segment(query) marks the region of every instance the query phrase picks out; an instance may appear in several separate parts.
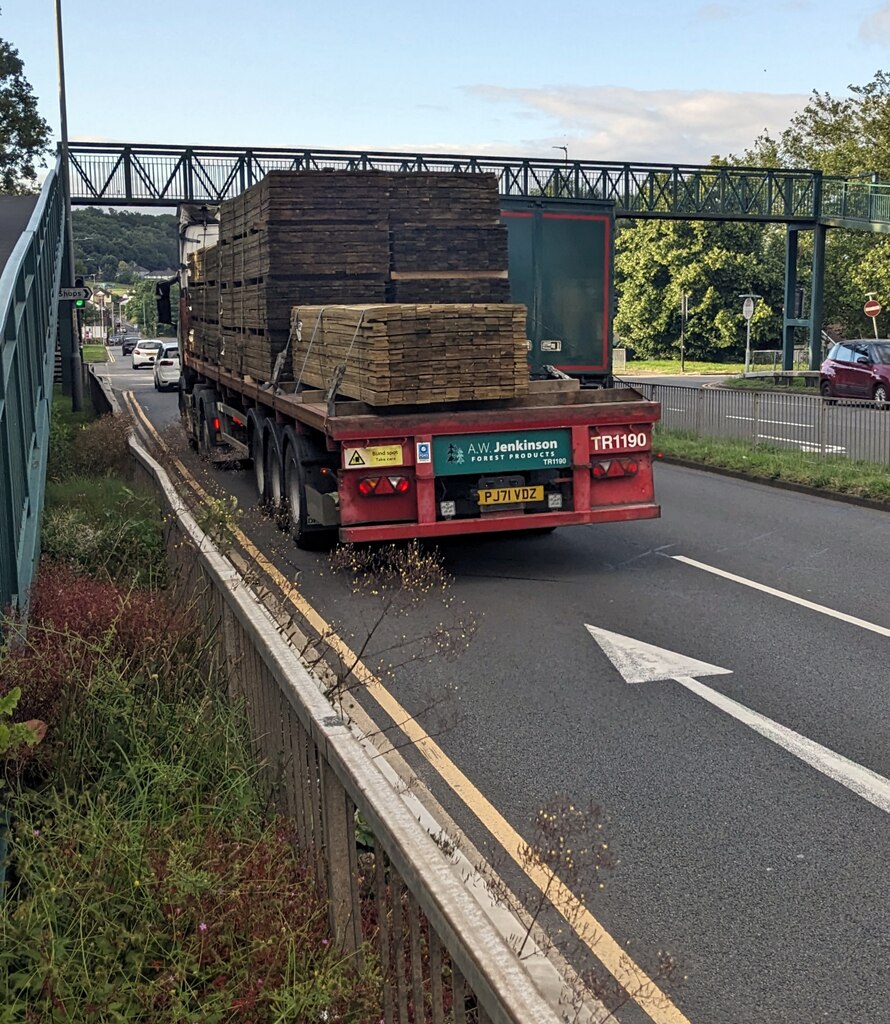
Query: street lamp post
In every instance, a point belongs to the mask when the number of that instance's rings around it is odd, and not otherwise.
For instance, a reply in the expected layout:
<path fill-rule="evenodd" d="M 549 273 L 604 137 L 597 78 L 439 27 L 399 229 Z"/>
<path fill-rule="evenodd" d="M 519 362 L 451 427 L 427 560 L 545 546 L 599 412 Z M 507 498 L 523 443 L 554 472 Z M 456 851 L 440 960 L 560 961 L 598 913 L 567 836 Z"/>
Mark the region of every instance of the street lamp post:
<path fill-rule="evenodd" d="M 65 283 L 69 286 L 73 284 L 74 268 L 74 253 L 69 164 L 67 113 L 64 64 L 61 0 L 55 0 L 57 38 L 60 114 L 60 156 L 62 187 L 65 212 L 65 229 L 67 236 L 67 260 L 70 279 Z M 83 387 L 82 368 L 79 333 L 77 329 L 77 317 L 71 312 L 71 351 L 70 358 L 72 411 L 81 411 L 83 402 Z"/>

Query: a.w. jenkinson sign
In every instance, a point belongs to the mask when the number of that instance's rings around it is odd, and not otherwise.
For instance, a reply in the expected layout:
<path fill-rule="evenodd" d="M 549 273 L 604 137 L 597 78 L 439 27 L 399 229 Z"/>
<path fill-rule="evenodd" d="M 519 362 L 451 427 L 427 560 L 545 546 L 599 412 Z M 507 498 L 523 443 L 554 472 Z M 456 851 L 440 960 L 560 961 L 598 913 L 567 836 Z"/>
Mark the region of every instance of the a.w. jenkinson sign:
<path fill-rule="evenodd" d="M 569 466 L 571 461 L 571 434 L 569 429 L 515 433 L 511 432 L 442 436 L 433 438 L 433 464 L 435 475 L 454 475 Z"/>

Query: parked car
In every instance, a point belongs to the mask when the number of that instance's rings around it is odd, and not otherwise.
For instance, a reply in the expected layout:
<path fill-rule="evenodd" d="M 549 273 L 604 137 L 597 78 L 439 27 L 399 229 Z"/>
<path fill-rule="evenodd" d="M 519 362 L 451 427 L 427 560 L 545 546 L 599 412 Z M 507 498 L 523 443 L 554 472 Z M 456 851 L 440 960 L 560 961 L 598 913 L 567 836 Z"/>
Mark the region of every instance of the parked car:
<path fill-rule="evenodd" d="M 138 336 L 134 335 L 125 335 L 121 340 L 121 345 L 122 355 L 130 355 L 140 340 Z"/>
<path fill-rule="evenodd" d="M 820 391 L 824 397 L 850 397 L 872 400 L 885 404 L 890 398 L 890 340 L 854 339 L 836 343 L 829 352 L 820 369 Z"/>
<path fill-rule="evenodd" d="M 156 356 L 162 345 L 161 340 L 140 340 L 132 351 L 132 365 L 134 369 L 146 365 L 154 365 Z"/>
<path fill-rule="evenodd" d="M 156 390 L 177 389 L 181 370 L 181 363 L 179 350 L 176 342 L 164 342 L 158 350 L 154 365 L 154 385 Z"/>

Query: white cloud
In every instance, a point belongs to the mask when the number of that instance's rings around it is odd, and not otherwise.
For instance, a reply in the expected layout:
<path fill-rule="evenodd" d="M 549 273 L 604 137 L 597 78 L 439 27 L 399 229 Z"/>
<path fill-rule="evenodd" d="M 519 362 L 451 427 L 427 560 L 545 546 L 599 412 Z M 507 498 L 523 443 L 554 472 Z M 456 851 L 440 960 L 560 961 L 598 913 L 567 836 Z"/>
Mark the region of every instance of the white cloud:
<path fill-rule="evenodd" d="M 890 3 L 886 3 L 866 17 L 860 26 L 858 35 L 861 41 L 873 45 L 883 45 L 890 42 Z"/>
<path fill-rule="evenodd" d="M 468 90 L 478 98 L 511 105 L 514 119 L 528 121 L 529 137 L 518 148 L 527 153 L 553 156 L 552 146 L 567 144 L 570 158 L 601 160 L 707 163 L 712 155 L 738 154 L 752 145 L 765 128 L 776 134 L 786 127 L 793 113 L 807 104 L 807 95 L 717 91 L 639 90 L 623 87 L 560 87 L 537 89 L 517 89 L 482 85 Z"/>
<path fill-rule="evenodd" d="M 717 22 L 724 21 L 736 17 L 740 12 L 738 8 L 722 3 L 706 3 L 694 12 L 692 21 Z"/>

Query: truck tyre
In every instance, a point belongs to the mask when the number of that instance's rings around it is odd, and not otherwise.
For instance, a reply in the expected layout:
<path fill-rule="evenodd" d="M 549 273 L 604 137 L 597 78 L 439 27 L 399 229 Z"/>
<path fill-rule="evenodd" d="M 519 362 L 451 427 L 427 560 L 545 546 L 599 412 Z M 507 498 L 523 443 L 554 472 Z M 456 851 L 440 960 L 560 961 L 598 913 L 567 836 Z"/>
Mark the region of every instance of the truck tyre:
<path fill-rule="evenodd" d="M 282 509 L 284 491 L 283 486 L 282 437 L 280 428 L 273 422 L 268 421 L 263 434 L 264 484 L 263 503 L 275 513 Z"/>
<path fill-rule="evenodd" d="M 289 529 L 298 547 L 304 550 L 319 550 L 331 545 L 336 537 L 336 532 L 329 527 L 318 526 L 309 522 L 307 510 L 304 460 L 311 456 L 310 445 L 291 428 L 286 428 L 284 440 L 284 489 Z"/>
<path fill-rule="evenodd" d="M 248 415 L 249 443 L 250 459 L 251 457 L 255 485 L 259 502 L 264 505 L 266 501 L 266 481 L 263 418 L 256 415 L 252 410 Z"/>
<path fill-rule="evenodd" d="M 199 454 L 205 457 L 209 457 L 214 447 L 210 425 L 215 413 L 213 406 L 216 401 L 216 394 L 214 388 L 202 388 L 195 391 L 195 405 L 197 416 L 197 441 Z"/>

